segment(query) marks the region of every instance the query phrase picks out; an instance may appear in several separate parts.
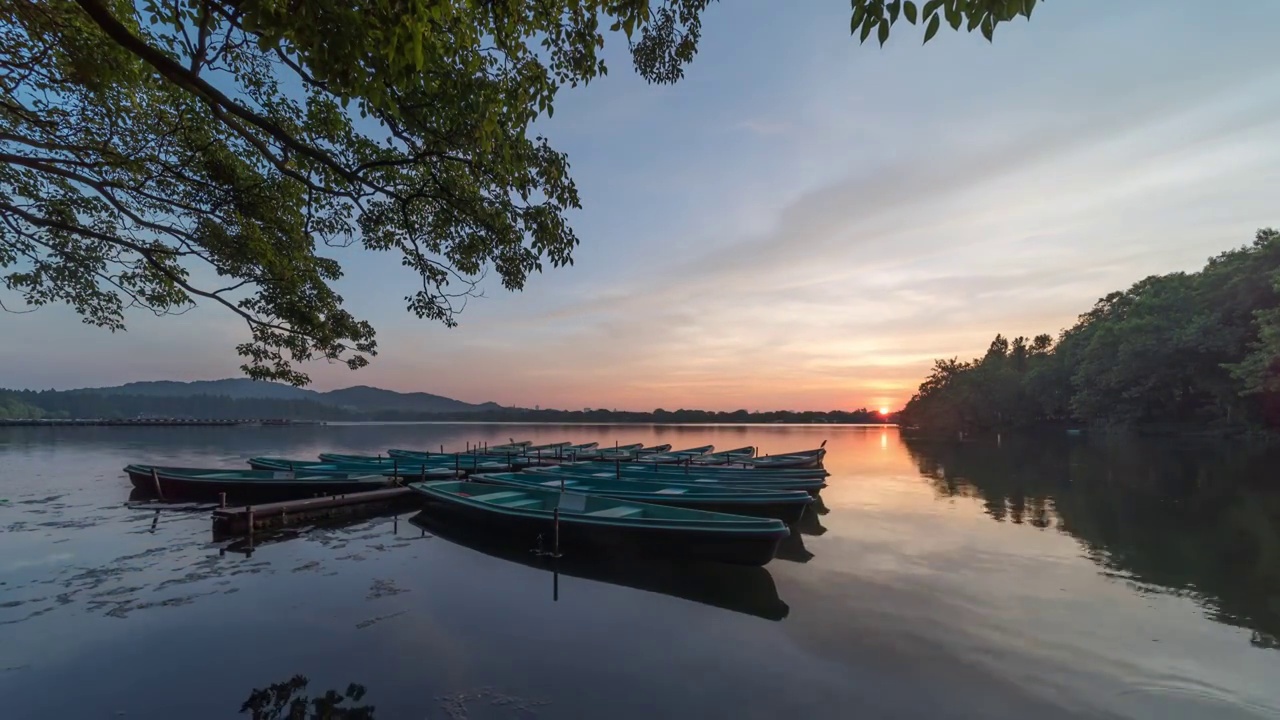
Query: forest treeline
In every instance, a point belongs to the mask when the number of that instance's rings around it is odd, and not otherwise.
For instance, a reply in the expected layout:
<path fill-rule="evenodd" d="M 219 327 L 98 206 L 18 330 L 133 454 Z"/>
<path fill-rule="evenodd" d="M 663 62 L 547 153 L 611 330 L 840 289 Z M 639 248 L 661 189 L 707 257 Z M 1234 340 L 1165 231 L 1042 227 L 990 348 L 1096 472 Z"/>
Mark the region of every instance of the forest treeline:
<path fill-rule="evenodd" d="M 606 409 L 564 410 L 511 408 L 448 412 L 418 412 L 399 410 L 359 410 L 305 399 L 241 398 L 202 394 L 183 396 L 134 395 L 83 391 L 40 391 L 0 389 L 0 419 L 113 419 L 149 417 L 214 419 L 279 419 L 325 421 L 421 421 L 619 423 L 861 423 L 881 422 L 885 419 L 872 410 L 816 412 L 802 411 L 749 412 L 745 410 L 726 412 L 681 409 L 672 411 L 660 409 L 650 412 L 615 411 Z"/>
<path fill-rule="evenodd" d="M 975 432 L 1056 422 L 1129 426 L 1239 430 L 1280 427 L 1280 230 L 1260 229 L 1252 244 L 1214 256 L 1200 272 L 1151 276 L 1122 291 L 1105 296 L 1056 338 L 1044 333 L 1033 338 L 996 336 L 983 356 L 966 362 L 955 358 L 938 361 L 899 416 L 900 423 L 928 430 Z"/>

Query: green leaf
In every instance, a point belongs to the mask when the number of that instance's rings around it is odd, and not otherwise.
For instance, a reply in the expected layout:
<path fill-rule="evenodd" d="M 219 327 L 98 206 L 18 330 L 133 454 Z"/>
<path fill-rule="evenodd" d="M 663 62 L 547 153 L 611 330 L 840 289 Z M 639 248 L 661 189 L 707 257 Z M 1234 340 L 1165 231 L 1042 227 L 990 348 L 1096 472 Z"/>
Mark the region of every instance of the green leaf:
<path fill-rule="evenodd" d="M 903 11 L 907 21 L 913 25 L 917 23 L 918 16 L 917 15 L 917 8 L 915 4 L 912 0 L 906 0 L 903 7 Z"/>
<path fill-rule="evenodd" d="M 874 28 L 881 20 L 873 17 L 868 17 L 864 22 L 861 33 L 860 43 L 864 43 Z"/>
<path fill-rule="evenodd" d="M 852 15 L 850 29 L 850 34 L 852 35 L 856 33 L 858 28 L 862 23 L 866 16 L 866 10 L 864 5 L 858 5 L 854 10 Z"/>
<path fill-rule="evenodd" d="M 901 10 L 901 0 L 894 0 L 887 5 L 889 16 L 889 23 L 891 24 L 896 22 Z"/>
<path fill-rule="evenodd" d="M 883 47 L 889 37 L 890 31 L 890 23 L 882 21 L 879 26 L 878 38 L 880 46 Z"/>
<path fill-rule="evenodd" d="M 926 43 L 935 36 L 939 29 L 941 17 L 938 15 L 934 15 L 927 27 L 923 42 Z"/>
<path fill-rule="evenodd" d="M 922 14 L 925 17 L 932 17 L 943 4 L 945 0 L 928 0 L 923 7 Z"/>
<path fill-rule="evenodd" d="M 992 40 L 994 29 L 994 23 L 989 16 L 982 24 L 981 32 L 990 43 Z"/>

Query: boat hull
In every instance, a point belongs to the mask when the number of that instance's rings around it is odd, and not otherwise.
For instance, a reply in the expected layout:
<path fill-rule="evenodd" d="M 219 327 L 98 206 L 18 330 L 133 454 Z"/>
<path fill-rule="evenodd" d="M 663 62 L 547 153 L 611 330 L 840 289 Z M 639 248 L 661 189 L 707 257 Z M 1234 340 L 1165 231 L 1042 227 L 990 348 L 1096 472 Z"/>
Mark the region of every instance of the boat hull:
<path fill-rule="evenodd" d="M 251 502 L 266 502 L 331 495 L 345 495 L 389 487 L 395 483 L 389 478 L 377 480 L 363 479 L 342 480 L 334 479 L 270 480 L 228 480 L 202 479 L 171 475 L 159 471 L 153 476 L 148 470 L 131 468 L 126 470 L 131 483 L 136 490 L 150 497 L 157 497 L 157 482 L 159 486 L 158 498 L 167 499 L 218 501 L 224 493 L 229 502 L 240 504 Z"/>
<path fill-rule="evenodd" d="M 560 553 L 565 554 L 588 553 L 595 556 L 604 557 L 618 552 L 689 558 L 703 561 L 760 566 L 771 561 L 785 535 L 748 539 L 716 537 L 694 530 L 661 530 L 578 525 L 565 517 L 560 524 Z M 513 542 L 524 542 L 533 550 L 540 544 L 545 551 L 552 552 L 554 530 L 552 521 L 539 518 L 504 516 L 477 507 L 429 499 L 425 508 L 429 513 L 493 533 L 501 533 Z"/>
<path fill-rule="evenodd" d="M 753 493 L 761 497 L 746 499 L 700 497 L 696 495 L 674 495 L 666 496 L 652 492 L 643 492 L 644 482 L 636 481 L 641 488 L 632 493 L 624 491 L 596 490 L 587 490 L 580 487 L 568 487 L 571 492 L 580 492 L 629 501 L 737 515 L 777 519 L 791 525 L 800 521 L 806 509 L 812 501 L 810 496 L 801 495 L 807 502 L 780 499 L 773 502 L 763 496 L 770 493 L 761 492 Z M 516 487 L 535 487 L 546 489 L 537 483 L 509 481 L 497 476 L 481 474 L 471 477 L 475 482 Z M 580 480 L 573 477 L 565 476 L 570 480 Z"/>

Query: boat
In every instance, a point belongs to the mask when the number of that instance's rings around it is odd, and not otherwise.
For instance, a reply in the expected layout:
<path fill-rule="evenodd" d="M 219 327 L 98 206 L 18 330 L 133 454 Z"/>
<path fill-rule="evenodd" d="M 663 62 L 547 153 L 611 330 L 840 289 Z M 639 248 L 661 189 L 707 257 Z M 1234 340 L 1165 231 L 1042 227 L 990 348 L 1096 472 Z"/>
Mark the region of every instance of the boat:
<path fill-rule="evenodd" d="M 258 470 L 305 472 L 313 474 L 379 474 L 390 477 L 398 477 L 411 480 L 444 479 L 456 477 L 457 472 L 452 466 L 434 465 L 406 462 L 390 462 L 382 464 L 366 463 L 331 463 L 311 461 L 299 461 L 280 458 L 256 457 L 247 461 L 251 469 Z M 479 469 L 490 472 L 499 472 L 507 468 L 504 464 L 482 464 Z"/>
<path fill-rule="evenodd" d="M 672 445 L 668 443 L 666 444 L 661 444 L 647 447 L 643 447 L 637 451 L 637 455 L 643 455 L 665 453 L 671 450 Z"/>
<path fill-rule="evenodd" d="M 821 477 L 774 477 L 766 473 L 760 473 L 756 476 L 701 473 L 696 467 L 688 474 L 656 473 L 646 470 L 627 470 L 602 464 L 589 467 L 566 465 L 526 469 L 527 473 L 553 476 L 564 475 L 573 477 L 604 480 L 609 479 L 658 484 L 677 482 L 684 485 L 690 484 L 713 487 L 784 491 L 802 490 L 810 494 L 817 494 L 827 485 Z"/>
<path fill-rule="evenodd" d="M 789 524 L 798 522 L 813 498 L 806 490 L 781 491 L 737 488 L 729 486 L 689 483 L 650 481 L 577 476 L 558 474 L 548 480 L 548 473 L 482 473 L 470 477 L 474 480 L 494 484 L 568 491 L 634 501 L 749 516 L 777 518 Z"/>
<path fill-rule="evenodd" d="M 665 451 L 658 453 L 646 454 L 642 460 L 647 463 L 667 464 L 687 462 L 693 458 L 704 455 L 714 449 L 714 445 L 707 445 L 676 451 Z"/>
<path fill-rule="evenodd" d="M 567 553 L 555 558 L 530 552 L 529 548 L 440 514 L 423 511 L 409 518 L 408 522 L 433 536 L 478 553 L 564 577 L 581 579 L 655 593 L 776 621 L 784 619 L 789 613 L 789 606 L 779 597 L 776 584 L 768 570 L 762 567 L 679 560 L 641 555 L 618 563 L 615 558 L 597 558 L 576 553 Z M 557 577 L 548 578 L 553 597 L 585 589 L 581 583 L 565 583 Z"/>
<path fill-rule="evenodd" d="M 718 465 L 744 463 L 749 461 L 756 453 L 756 449 L 753 445 L 715 453 L 708 453 L 689 459 L 692 464 Z"/>
<path fill-rule="evenodd" d="M 445 454 L 423 455 L 415 457 L 397 456 L 382 457 L 321 453 L 319 456 L 322 463 L 328 463 L 343 467 L 385 468 L 389 469 L 444 468 L 454 471 L 478 471 L 499 472 L 510 468 L 510 463 L 499 457 L 462 454 Z"/>
<path fill-rule="evenodd" d="M 824 468 L 763 468 L 717 465 L 660 464 L 648 463 L 643 460 L 609 462 L 591 461 L 560 463 L 554 466 L 573 468 L 585 468 L 601 472 L 617 470 L 648 473 L 652 475 L 673 476 L 684 476 L 695 474 L 709 477 L 724 478 L 740 477 L 749 479 L 754 478 L 785 479 L 821 479 L 830 475 Z"/>
<path fill-rule="evenodd" d="M 824 440 L 822 447 L 810 450 L 768 455 L 752 458 L 749 464 L 755 468 L 823 468 L 823 461 L 826 453 Z"/>
<path fill-rule="evenodd" d="M 164 467 L 145 465 L 128 465 L 124 469 L 134 487 L 165 499 L 194 499 L 217 500 L 224 492 L 230 501 L 262 501 L 312 497 L 322 495 L 342 495 L 385 488 L 395 484 L 394 478 L 379 474 L 345 473 L 320 473 L 172 467 Z"/>
<path fill-rule="evenodd" d="M 629 459 L 643 448 L 643 442 L 625 445 L 617 445 L 611 448 L 590 448 L 579 451 L 568 452 L 564 455 L 578 460 L 593 459 L 605 459 L 612 460 L 616 458 Z"/>
<path fill-rule="evenodd" d="M 523 487 L 509 488 L 471 481 L 435 481 L 408 485 L 424 495 L 434 510 L 455 514 L 467 522 L 528 538 L 531 548 L 534 538 L 541 536 L 546 544 L 553 545 L 558 531 L 558 549 L 569 552 L 628 549 L 687 558 L 750 565 L 764 565 L 772 559 L 779 543 L 791 532 L 781 520 L 733 515 L 622 500 L 600 496 Z M 552 523 L 558 514 L 558 526 Z"/>

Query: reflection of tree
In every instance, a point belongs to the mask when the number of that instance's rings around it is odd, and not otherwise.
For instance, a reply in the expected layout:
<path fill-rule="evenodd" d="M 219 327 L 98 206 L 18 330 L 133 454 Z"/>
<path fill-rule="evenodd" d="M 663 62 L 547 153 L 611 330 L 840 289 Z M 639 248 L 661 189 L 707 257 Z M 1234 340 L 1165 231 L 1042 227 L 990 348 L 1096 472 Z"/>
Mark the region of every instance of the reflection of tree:
<path fill-rule="evenodd" d="M 375 707 L 371 705 L 343 706 L 344 702 L 356 703 L 362 699 L 366 691 L 362 685 L 351 683 L 343 694 L 328 689 L 322 697 L 310 698 L 303 694 L 309 682 L 305 676 L 296 675 L 288 681 L 273 684 L 264 689 L 254 689 L 241 708 L 240 714 L 249 713 L 254 720 L 373 720 Z"/>
<path fill-rule="evenodd" d="M 941 443 L 904 437 L 909 452 L 940 496 L 976 498 L 993 520 L 1056 529 L 1081 541 L 1089 557 L 1111 573 L 1132 582 L 1139 590 L 1183 595 L 1196 600 L 1213 620 L 1253 630 L 1256 647 L 1280 647 L 1280 496 L 1267 485 L 1280 458 L 1277 450 L 1219 443 L 1120 438 L 1079 441 L 1058 437 L 1005 439 L 1003 443 Z"/>

